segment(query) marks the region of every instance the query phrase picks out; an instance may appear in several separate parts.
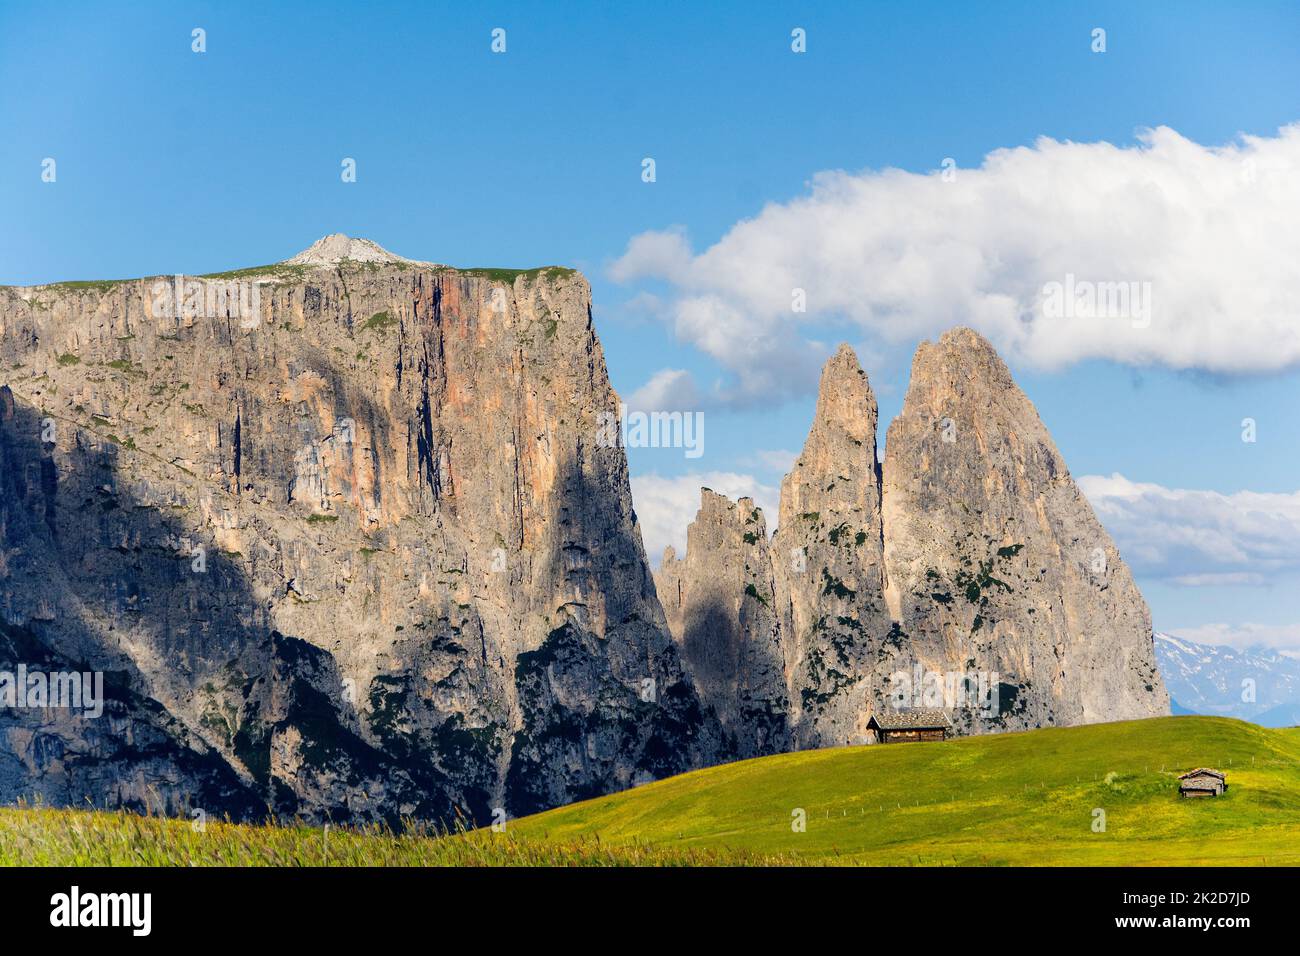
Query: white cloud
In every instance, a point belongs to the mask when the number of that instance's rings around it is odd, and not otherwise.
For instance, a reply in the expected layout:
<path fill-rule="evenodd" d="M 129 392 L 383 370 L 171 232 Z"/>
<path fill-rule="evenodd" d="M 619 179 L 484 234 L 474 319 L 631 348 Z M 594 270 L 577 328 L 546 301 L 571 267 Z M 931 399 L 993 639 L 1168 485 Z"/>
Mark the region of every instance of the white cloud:
<path fill-rule="evenodd" d="M 1172 582 L 1180 586 L 1189 587 L 1230 586 L 1236 585 L 1251 586 L 1259 586 L 1265 584 L 1266 580 L 1263 575 L 1253 572 L 1224 572 L 1222 573 L 1202 573 L 1178 575 L 1172 578 Z"/>
<path fill-rule="evenodd" d="M 634 293 L 627 299 L 608 308 L 602 303 L 593 304 L 600 321 L 608 320 L 627 326 L 639 326 L 655 323 L 661 324 L 665 322 L 669 307 L 660 297 L 649 291 L 642 290 Z"/>
<path fill-rule="evenodd" d="M 662 369 L 654 374 L 650 379 L 627 398 L 626 403 L 630 411 L 694 411 L 701 409 L 701 398 L 689 371 L 678 369 Z"/>
<path fill-rule="evenodd" d="M 1133 147 L 1039 139 L 1033 146 L 994 151 L 978 169 L 959 170 L 955 181 L 897 170 L 820 173 L 804 197 L 767 205 L 756 217 L 736 224 L 713 246 L 696 255 L 681 229 L 637 235 L 609 272 L 615 280 L 664 279 L 677 289 L 669 317 L 677 336 L 711 356 L 736 376 L 739 395 L 805 390 L 814 381 L 817 352 L 801 339 L 801 326 L 847 320 L 863 333 L 906 344 L 961 323 L 975 327 L 1009 356 L 1046 369 L 1089 358 L 1231 373 L 1269 371 L 1300 366 L 1300 270 L 1294 260 L 1300 234 L 1300 124 L 1271 137 L 1245 136 L 1226 146 L 1202 146 L 1165 127 L 1143 132 Z M 1067 279 L 1097 283 L 1150 283 L 1151 321 L 1143 328 L 1142 316 L 1053 318 L 1044 313 L 1044 286 Z M 807 312 L 791 307 L 795 288 L 807 292 Z"/>
<path fill-rule="evenodd" d="M 639 278 L 656 275 L 673 275 L 690 266 L 691 252 L 683 229 L 676 227 L 668 230 L 648 232 L 633 238 L 624 257 L 610 267 L 609 276 L 616 281 L 624 282 Z"/>
<path fill-rule="evenodd" d="M 1187 586 L 1268 584 L 1280 576 L 1300 571 L 1300 492 L 1290 494 L 1243 491 L 1229 494 L 1200 490 L 1170 489 L 1157 484 L 1133 482 L 1116 473 L 1110 476 L 1082 476 L 1077 481 L 1134 572 Z"/>
<path fill-rule="evenodd" d="M 1300 658 L 1300 624 L 1271 625 L 1248 623 L 1234 625 L 1223 623 L 1212 623 L 1196 626 L 1176 628 L 1172 631 L 1177 637 L 1204 644 L 1226 645 L 1242 650 L 1259 647 L 1265 647 Z"/>
<path fill-rule="evenodd" d="M 686 527 L 694 519 L 699 508 L 701 487 L 707 487 L 734 500 L 748 496 L 762 509 L 770 532 L 775 525 L 779 498 L 779 488 L 761 483 L 751 475 L 730 472 L 712 471 L 667 477 L 652 473 L 631 477 L 631 488 L 634 505 L 641 526 L 645 547 L 652 565 L 658 568 L 665 546 L 672 545 L 680 556 L 686 552 Z"/>

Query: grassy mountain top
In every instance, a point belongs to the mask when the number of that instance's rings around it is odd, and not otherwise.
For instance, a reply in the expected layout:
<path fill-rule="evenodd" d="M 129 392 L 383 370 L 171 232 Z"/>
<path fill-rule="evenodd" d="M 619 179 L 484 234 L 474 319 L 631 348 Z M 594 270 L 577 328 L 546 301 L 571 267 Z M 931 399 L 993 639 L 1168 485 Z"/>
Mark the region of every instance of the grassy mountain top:
<path fill-rule="evenodd" d="M 554 280 L 571 277 L 576 274 L 576 270 L 567 267 L 557 266 L 546 266 L 528 269 L 477 268 L 447 267 L 462 274 L 486 278 L 490 281 L 504 282 L 511 285 L 517 277 L 522 276 L 532 280 L 544 277 Z"/>
<path fill-rule="evenodd" d="M 12 865 L 737 865 L 770 864 L 967 865 L 1275 865 L 1300 863 L 1300 728 L 1272 730 L 1224 718 L 1174 717 L 926 743 L 831 749 L 759 758 L 691 773 L 509 823 L 505 834 L 483 830 L 448 836 L 297 826 L 247 826 L 210 822 L 201 831 L 188 822 L 88 810 L 0 809 L 0 863 Z M 1227 771 L 1230 790 L 1220 798 L 1186 801 L 1177 796 L 1177 774 L 1204 764 Z M 1105 831 L 1094 830 L 1099 810 L 1104 811 Z M 806 829 L 791 828 L 801 809 Z"/>
<path fill-rule="evenodd" d="M 543 280 L 555 281 L 569 278 L 577 274 L 576 269 L 560 266 L 544 266 L 527 269 L 489 268 L 478 267 L 466 268 L 443 265 L 424 266 L 419 264 L 399 262 L 359 262 L 346 260 L 337 267 L 313 266 L 283 262 L 186 277 L 213 280 L 235 280 L 261 278 L 282 282 L 291 282 L 305 279 L 313 268 L 345 268 L 349 271 L 375 271 L 386 268 L 402 270 L 424 268 L 510 284 L 520 275 L 531 281 Z M 107 293 L 118 287 L 138 282 L 166 281 L 172 279 L 171 274 L 124 279 L 82 280 L 53 282 L 28 287 L 0 284 L 0 288 L 31 288 L 51 292 L 87 292 Z"/>

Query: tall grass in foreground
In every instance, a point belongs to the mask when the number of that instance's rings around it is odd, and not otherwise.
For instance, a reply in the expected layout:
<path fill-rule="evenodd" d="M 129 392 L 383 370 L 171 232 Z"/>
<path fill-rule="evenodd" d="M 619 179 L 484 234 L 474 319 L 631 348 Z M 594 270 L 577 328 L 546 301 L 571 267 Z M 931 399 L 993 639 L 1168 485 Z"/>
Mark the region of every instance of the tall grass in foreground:
<path fill-rule="evenodd" d="M 235 824 L 209 821 L 201 831 L 188 821 L 143 816 L 126 812 L 32 808 L 0 808 L 0 866 L 262 866 L 285 867 L 428 866 L 451 867 L 519 866 L 686 866 L 778 864 L 788 862 L 779 858 L 715 849 L 660 848 L 637 844 L 605 847 L 597 838 L 552 842 L 485 830 L 451 833 L 398 832 L 380 825 L 357 828 Z"/>

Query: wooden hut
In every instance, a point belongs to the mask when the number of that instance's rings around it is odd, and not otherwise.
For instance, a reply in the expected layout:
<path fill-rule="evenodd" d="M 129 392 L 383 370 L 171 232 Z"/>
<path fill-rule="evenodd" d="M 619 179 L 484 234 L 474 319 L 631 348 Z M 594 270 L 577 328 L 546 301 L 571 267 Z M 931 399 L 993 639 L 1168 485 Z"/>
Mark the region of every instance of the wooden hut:
<path fill-rule="evenodd" d="M 1180 784 L 1180 796 L 1185 798 L 1200 797 L 1214 797 L 1220 795 L 1227 790 L 1226 775 L 1219 771 L 1207 768 L 1198 768 L 1179 776 Z"/>
<path fill-rule="evenodd" d="M 943 710 L 916 709 L 886 713 L 872 713 L 867 722 L 867 739 L 869 743 L 882 743 L 942 740 L 947 737 L 952 725 Z"/>

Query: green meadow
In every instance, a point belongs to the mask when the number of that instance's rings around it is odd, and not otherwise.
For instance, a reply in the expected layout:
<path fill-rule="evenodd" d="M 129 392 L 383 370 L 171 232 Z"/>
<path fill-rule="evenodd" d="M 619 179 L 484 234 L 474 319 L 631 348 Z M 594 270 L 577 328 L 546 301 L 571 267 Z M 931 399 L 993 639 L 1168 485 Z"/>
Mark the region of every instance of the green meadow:
<path fill-rule="evenodd" d="M 617 795 L 568 806 L 519 821 L 514 830 L 527 840 L 566 841 L 598 838 L 603 846 L 651 845 L 658 848 L 739 850 L 759 855 L 779 855 L 810 863 L 886 865 L 1300 865 L 1300 729 L 1270 730 L 1227 718 L 1170 717 L 1147 720 L 918 743 L 827 749 L 750 760 L 682 775 Z M 1180 799 L 1177 774 L 1202 765 L 1225 770 L 1230 788 L 1221 798 Z"/>
<path fill-rule="evenodd" d="M 710 768 L 511 822 L 502 833 L 485 830 L 451 834 L 279 825 L 252 826 L 210 822 L 201 831 L 186 821 L 93 811 L 16 808 L 0 810 L 0 863 L 8 865 L 532 866 L 687 865 L 1300 865 L 1300 728 L 1273 730 L 1222 718 L 1173 717 L 925 743 L 827 749 L 769 757 Z M 1180 800 L 1176 774 L 1198 766 L 1213 766 L 1228 773 L 1229 792 L 1213 799 Z"/>

